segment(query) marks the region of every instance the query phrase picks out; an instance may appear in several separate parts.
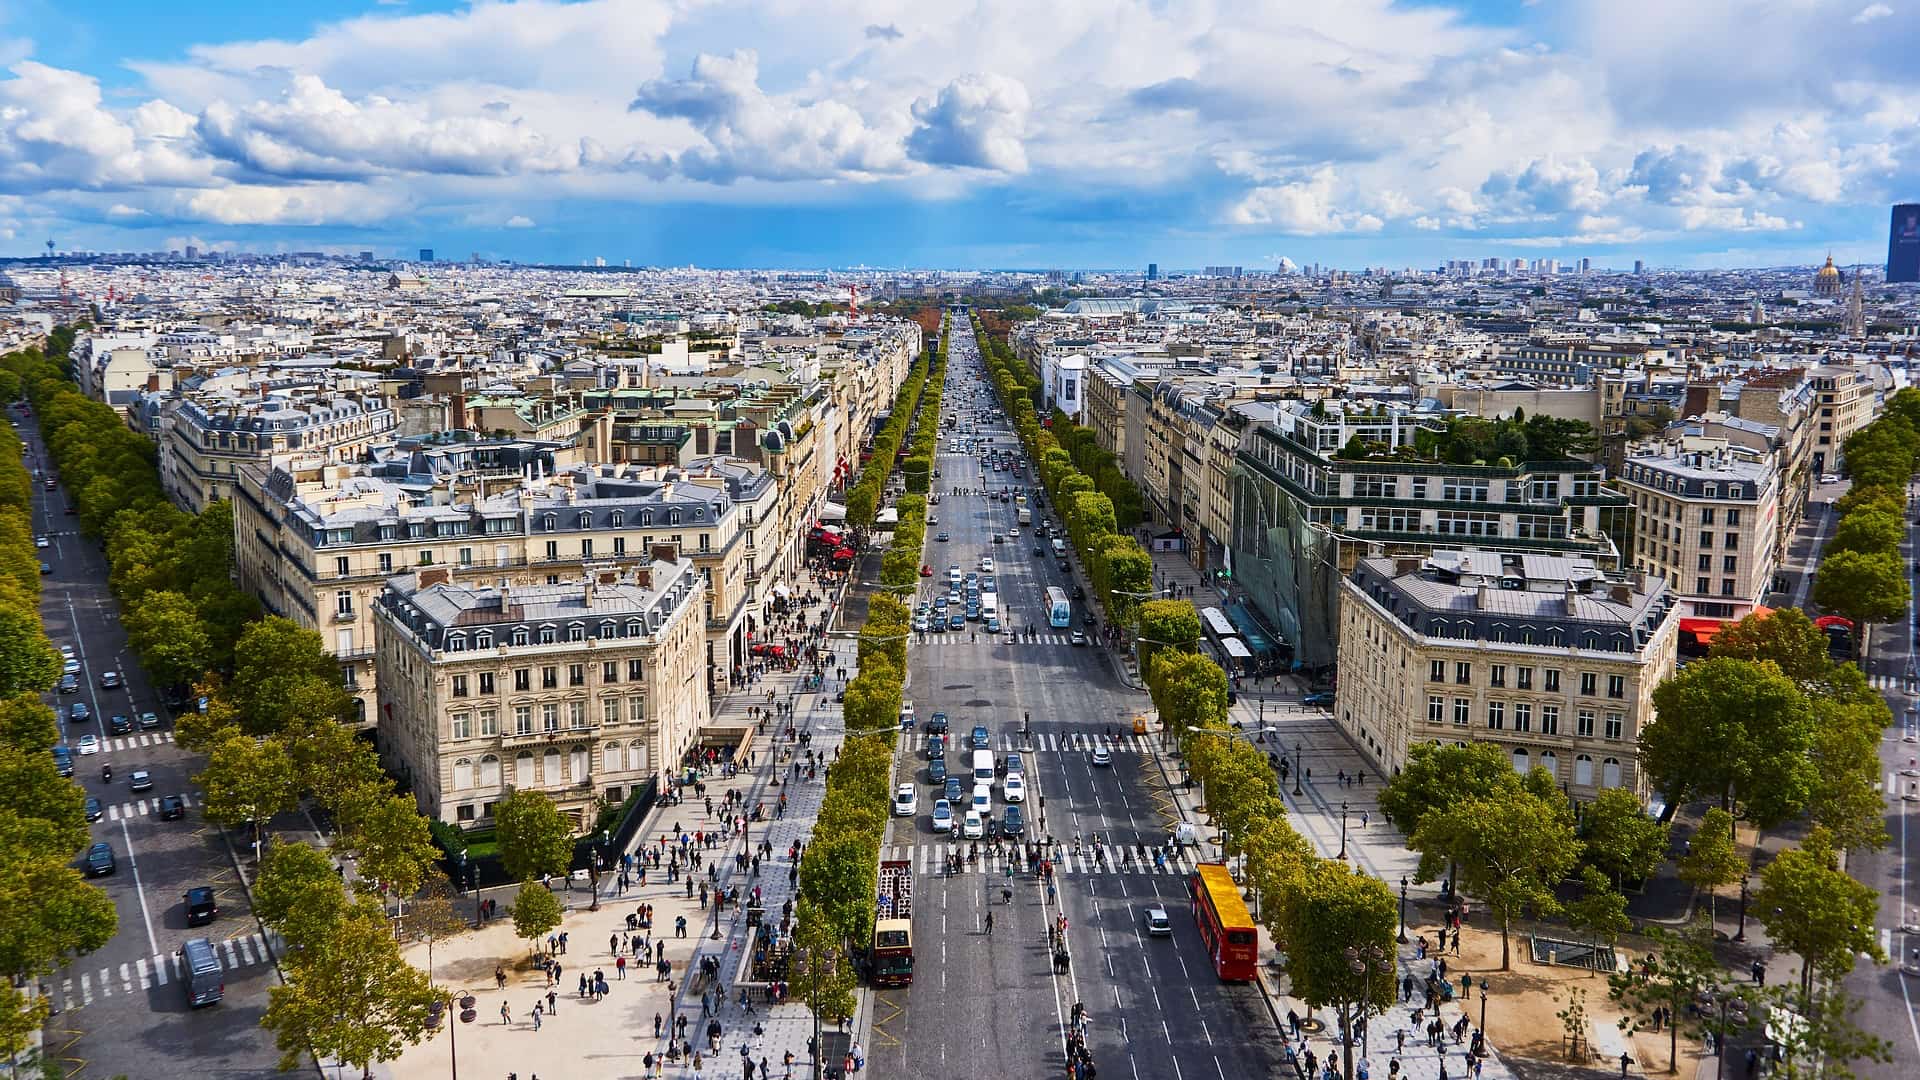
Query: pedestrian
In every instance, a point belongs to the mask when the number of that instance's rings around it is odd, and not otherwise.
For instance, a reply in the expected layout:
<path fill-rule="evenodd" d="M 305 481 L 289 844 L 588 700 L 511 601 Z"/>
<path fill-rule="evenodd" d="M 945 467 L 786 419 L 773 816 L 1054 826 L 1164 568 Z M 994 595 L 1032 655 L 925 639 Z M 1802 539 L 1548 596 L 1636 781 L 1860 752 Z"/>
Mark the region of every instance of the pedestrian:
<path fill-rule="evenodd" d="M 557 1014 L 557 996 L 555 991 L 549 989 L 546 995 L 547 1011 L 550 1014 Z"/>
<path fill-rule="evenodd" d="M 541 1029 L 543 1021 L 543 1013 L 540 1005 L 537 1002 L 532 1014 L 533 1029 L 537 1032 Z"/>
<path fill-rule="evenodd" d="M 497 964 L 495 973 L 496 989 L 504 989 L 507 981 L 503 966 Z"/>
<path fill-rule="evenodd" d="M 501 1022 L 502 1026 L 510 1025 L 511 1020 L 510 1006 L 506 1003 L 502 1002 L 500 1009 Z"/>
<path fill-rule="evenodd" d="M 663 1022 L 663 1017 L 657 1011 L 653 1019 L 654 1037 L 656 1039 L 660 1038 L 662 1032 Z"/>
<path fill-rule="evenodd" d="M 577 995 L 583 1000 L 587 995 L 588 987 L 586 974 L 583 972 L 579 977 Z"/>
<path fill-rule="evenodd" d="M 623 954 L 616 957 L 616 971 L 618 980 L 624 980 L 627 961 L 627 957 Z"/>
<path fill-rule="evenodd" d="M 1623 1051 L 1620 1056 L 1619 1062 L 1621 1071 L 1620 1074 L 1623 1079 L 1627 1077 L 1629 1068 L 1634 1061 L 1628 1052 Z M 1750 1062 L 1753 1053 L 1750 1049 L 1748 1052 Z"/>

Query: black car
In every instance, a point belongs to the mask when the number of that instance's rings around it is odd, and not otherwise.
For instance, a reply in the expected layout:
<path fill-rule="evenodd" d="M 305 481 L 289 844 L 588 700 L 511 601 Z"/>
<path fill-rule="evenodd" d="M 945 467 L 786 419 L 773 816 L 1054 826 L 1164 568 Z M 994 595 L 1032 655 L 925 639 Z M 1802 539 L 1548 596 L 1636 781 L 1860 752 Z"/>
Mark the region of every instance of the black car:
<path fill-rule="evenodd" d="M 91 846 L 86 856 L 86 864 L 88 876 L 111 876 L 117 868 L 116 861 L 112 848 L 105 842 L 97 842 Z"/>
<path fill-rule="evenodd" d="M 944 734 L 948 732 L 950 723 L 948 716 L 943 712 L 933 712 L 930 717 L 925 728 L 926 732 L 930 734 Z"/>
<path fill-rule="evenodd" d="M 930 759 L 928 770 L 929 782 L 935 785 L 943 785 L 948 775 L 944 757 Z"/>
<path fill-rule="evenodd" d="M 160 801 L 159 816 L 165 820 L 178 820 L 185 816 L 185 805 L 183 797 L 177 794 L 163 797 Z"/>
<path fill-rule="evenodd" d="M 133 770 L 130 776 L 130 790 L 137 792 L 151 790 L 153 786 L 153 781 L 149 770 L 143 768 Z"/>
<path fill-rule="evenodd" d="M 98 798 L 89 796 L 85 801 L 84 808 L 87 822 L 98 822 L 104 815 L 102 804 Z"/>
<path fill-rule="evenodd" d="M 116 714 L 110 717 L 109 725 L 110 733 L 114 735 L 123 735 L 131 733 L 133 726 L 131 721 L 126 715 Z"/>
<path fill-rule="evenodd" d="M 58 685 L 58 691 L 63 694 L 77 694 L 81 688 L 77 677 L 71 674 L 67 674 L 62 676 Z"/>
<path fill-rule="evenodd" d="M 208 924 L 218 917 L 219 911 L 213 889 L 205 886 L 188 889 L 184 897 L 187 925 L 196 926 Z"/>
<path fill-rule="evenodd" d="M 1024 830 L 1023 812 L 1018 804 L 1004 806 L 1001 818 L 1001 831 L 1004 836 L 1011 837 L 1023 836 Z"/>

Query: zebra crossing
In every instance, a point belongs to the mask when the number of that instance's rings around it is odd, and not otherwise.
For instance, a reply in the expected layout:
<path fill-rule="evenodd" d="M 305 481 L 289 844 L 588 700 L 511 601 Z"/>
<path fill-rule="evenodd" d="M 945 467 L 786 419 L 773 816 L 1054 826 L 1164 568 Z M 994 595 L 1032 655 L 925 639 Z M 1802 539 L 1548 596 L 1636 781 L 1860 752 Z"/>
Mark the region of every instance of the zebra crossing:
<path fill-rule="evenodd" d="M 998 739 L 1000 750 L 1019 752 L 1089 752 L 1099 747 L 1112 752 L 1152 753 L 1154 748 L 1151 736 L 1119 735 L 1110 737 L 1102 733 L 1070 733 L 1036 732 L 1027 740 L 1016 734 L 1002 734 Z"/>
<path fill-rule="evenodd" d="M 161 797 L 134 800 L 104 807 L 108 821 L 132 820 L 136 818 L 157 815 L 160 811 Z M 191 809 L 197 804 L 193 796 L 184 793 L 179 795 L 185 807 Z"/>
<path fill-rule="evenodd" d="M 978 624 L 969 624 L 969 628 L 975 633 L 970 637 L 967 631 L 949 631 L 942 633 L 916 632 L 914 644 L 918 647 L 990 646 L 1006 642 L 1025 646 L 1040 645 L 1069 646 L 1071 642 L 1069 635 L 1043 633 L 1031 638 L 1025 636 L 1011 637 L 1005 634 L 988 633 L 978 628 Z"/>
<path fill-rule="evenodd" d="M 155 954 L 134 961 L 68 975 L 50 994 L 59 1012 L 83 1008 L 99 999 L 150 991 L 182 980 L 187 975 L 183 956 L 178 952 L 170 954 Z M 224 970 L 231 971 L 267 964 L 285 947 L 279 934 L 254 932 L 213 942 L 214 952 Z"/>
<path fill-rule="evenodd" d="M 1898 691 L 1904 689 L 1904 679 L 1901 675 L 1879 674 L 1868 674 L 1867 679 L 1873 688 L 1888 691 Z"/>
<path fill-rule="evenodd" d="M 103 752 L 122 752 L 173 743 L 173 732 L 167 731 L 143 733 L 109 738 L 102 741 Z"/>
<path fill-rule="evenodd" d="M 1163 850 L 1149 845 L 1084 844 L 1078 853 L 1069 844 L 1057 846 L 1052 856 L 1056 873 L 1070 876 L 1111 873 L 1183 875 L 1191 872 L 1199 861 L 1191 849 L 1180 848 L 1156 864 L 1155 855 Z M 944 877 L 947 857 L 956 855 L 961 856 L 961 874 L 1003 877 L 1008 863 L 1012 864 L 1016 873 L 1025 873 L 1024 855 L 1004 846 L 997 854 L 982 842 L 979 858 L 970 864 L 964 859 L 972 841 L 888 845 L 887 859 L 910 861 L 920 876 Z"/>

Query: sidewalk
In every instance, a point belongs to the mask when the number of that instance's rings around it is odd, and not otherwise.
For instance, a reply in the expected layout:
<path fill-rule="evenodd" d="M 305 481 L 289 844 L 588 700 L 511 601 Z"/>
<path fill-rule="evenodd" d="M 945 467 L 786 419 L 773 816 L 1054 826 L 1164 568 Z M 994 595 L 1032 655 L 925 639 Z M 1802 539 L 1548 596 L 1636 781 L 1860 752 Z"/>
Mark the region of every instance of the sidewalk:
<path fill-rule="evenodd" d="M 739 885 L 743 901 L 722 913 L 687 893 L 687 875 L 669 884 L 664 852 L 659 870 L 648 869 L 645 885 L 620 890 L 617 873 L 602 874 L 597 912 L 584 888 L 563 893 L 566 951 L 555 954 L 562 976 L 552 990 L 555 1009 L 536 1028 L 531 1016 L 536 1002 L 546 1009 L 548 982 L 505 915 L 513 890 L 497 891 L 503 914 L 485 927 L 437 946 L 433 976 L 437 985 L 474 994 L 476 1017 L 450 1036 L 445 1029 L 375 1074 L 398 1078 L 449 1076 L 453 1037 L 469 1067 L 487 1076 L 641 1077 L 644 1054 L 664 1055 L 676 1018 L 686 1018 L 686 1037 L 703 1058 L 700 1076 L 741 1077 L 743 1052 L 755 1067 L 765 1058 L 771 1078 L 785 1077 L 784 1055 L 793 1054 L 793 1076 L 810 1076 L 811 1015 L 801 1002 L 740 1004 L 732 988 L 745 958 L 747 896 L 759 886 L 767 926 L 779 926 L 783 905 L 792 897 L 797 867 L 787 856 L 792 844 L 807 841 L 824 792 L 825 773 L 805 779 L 806 750 L 830 762 L 842 739 L 843 719 L 832 697 L 839 680 L 828 678 L 819 692 L 802 691 L 805 667 L 793 673 L 771 674 L 723 699 L 714 720 L 747 723 L 749 707 L 766 705 L 769 690 L 777 702 L 794 702 L 793 726 L 811 740 L 797 752 L 803 768 L 797 779 L 779 755 L 797 744 L 781 738 L 785 727 L 769 722 L 736 776 L 705 779 L 704 798 L 689 788 L 682 804 L 657 808 L 635 838 L 634 852 L 660 848 L 669 836 L 717 831 L 723 838 L 692 845 L 704 862 L 691 879 L 722 890 Z M 738 791 L 741 808 L 765 807 L 765 820 L 747 823 L 744 838 L 723 821 L 728 793 Z M 672 982 L 658 981 L 651 964 L 637 964 L 632 954 L 642 941 L 649 947 L 664 945 Z M 610 992 L 598 1002 L 579 995 L 579 978 L 602 972 Z M 653 929 L 628 932 L 626 918 L 642 903 L 654 905 Z M 707 995 L 701 977 L 687 978 L 708 957 L 719 961 L 717 989 Z M 665 1077 L 695 1077 L 690 1058 L 664 1067 Z M 710 1054 L 706 1032 L 710 1017 L 721 1023 L 720 1051 Z M 838 663 L 852 667 L 851 649 L 827 638 Z M 407 958 L 425 969 L 426 949 L 414 947 Z M 496 964 L 506 966 L 506 989 L 495 988 Z M 750 857 L 766 843 L 772 850 L 755 866 Z M 812 623 L 828 610 L 817 604 L 805 612 Z M 615 959 L 621 951 L 630 955 L 623 977 Z M 775 816 L 782 793 L 789 799 L 784 816 Z M 684 938 L 674 931 L 679 918 L 687 920 Z M 750 858 L 743 870 L 735 860 L 743 852 Z M 512 1020 L 500 1020 L 504 1003 Z"/>

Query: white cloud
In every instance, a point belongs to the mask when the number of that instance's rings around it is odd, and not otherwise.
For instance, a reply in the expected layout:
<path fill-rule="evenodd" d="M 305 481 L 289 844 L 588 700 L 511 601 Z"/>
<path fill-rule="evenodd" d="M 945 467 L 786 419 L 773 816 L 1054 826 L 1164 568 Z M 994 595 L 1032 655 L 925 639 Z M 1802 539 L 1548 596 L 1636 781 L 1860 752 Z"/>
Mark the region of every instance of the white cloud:
<path fill-rule="evenodd" d="M 503 223 L 505 228 L 514 229 L 524 229 L 534 227 L 536 223 L 529 217 L 517 214 L 510 217 Z"/>
<path fill-rule="evenodd" d="M 1863 8 L 1854 15 L 1850 21 L 1857 25 L 1862 25 L 1892 16 L 1895 12 L 1889 5 L 1882 3 L 1872 3 Z"/>
<path fill-rule="evenodd" d="M 226 225 L 280 225 L 373 224 L 411 207 L 411 199 L 398 192 L 363 184 L 327 183 L 286 186 L 240 184 L 173 195 L 169 209 L 180 217 Z"/>
<path fill-rule="evenodd" d="M 968 75 L 948 83 L 935 98 L 916 101 L 912 110 L 917 126 L 908 138 L 906 147 L 914 159 L 933 165 L 947 165 L 1016 173 L 1027 172 L 1028 162 L 1022 141 L 1031 104 L 1027 89 L 1019 80 L 996 74 Z"/>
<path fill-rule="evenodd" d="M 1265 227 L 1293 235 L 1317 235 L 1351 232 L 1378 232 L 1385 222 L 1374 214 L 1340 209 L 1336 204 L 1337 177 L 1332 167 L 1325 167 L 1300 180 L 1254 188 L 1228 210 L 1226 219 L 1233 224 Z"/>

